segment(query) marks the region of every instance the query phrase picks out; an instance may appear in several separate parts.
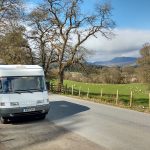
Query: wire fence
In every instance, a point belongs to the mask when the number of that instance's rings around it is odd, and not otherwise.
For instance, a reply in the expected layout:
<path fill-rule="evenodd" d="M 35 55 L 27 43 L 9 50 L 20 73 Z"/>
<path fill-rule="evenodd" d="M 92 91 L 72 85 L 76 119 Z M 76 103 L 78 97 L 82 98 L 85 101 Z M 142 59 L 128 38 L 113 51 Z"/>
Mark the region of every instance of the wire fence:
<path fill-rule="evenodd" d="M 124 95 L 119 93 L 119 89 L 116 90 L 116 93 L 112 94 L 105 93 L 101 88 L 99 93 L 92 93 L 90 90 L 90 88 L 87 88 L 87 91 L 83 91 L 82 88 L 83 87 L 76 88 L 72 85 L 71 87 L 66 86 L 68 85 L 63 86 L 59 86 L 52 83 L 48 85 L 47 86 L 48 90 L 53 93 L 69 95 L 76 96 L 83 98 L 90 99 L 97 102 L 106 103 L 110 103 L 115 105 L 119 105 L 131 108 L 136 108 L 142 111 L 145 110 L 146 110 L 150 111 L 150 93 L 148 94 L 146 99 L 136 99 L 134 94 L 133 91 L 129 91 L 131 92 L 127 95 Z"/>

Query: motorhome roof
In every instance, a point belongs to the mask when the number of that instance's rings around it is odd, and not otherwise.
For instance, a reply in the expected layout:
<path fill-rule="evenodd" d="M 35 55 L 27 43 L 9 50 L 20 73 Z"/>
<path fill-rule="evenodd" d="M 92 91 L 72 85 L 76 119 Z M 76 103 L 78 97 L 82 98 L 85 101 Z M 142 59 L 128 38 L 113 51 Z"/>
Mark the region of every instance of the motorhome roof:
<path fill-rule="evenodd" d="M 18 69 L 16 68 L 25 69 L 41 69 L 43 68 L 37 65 L 0 65 L 0 69 Z"/>
<path fill-rule="evenodd" d="M 0 77 L 11 76 L 43 76 L 44 74 L 42 67 L 41 67 L 37 65 L 0 65 Z"/>

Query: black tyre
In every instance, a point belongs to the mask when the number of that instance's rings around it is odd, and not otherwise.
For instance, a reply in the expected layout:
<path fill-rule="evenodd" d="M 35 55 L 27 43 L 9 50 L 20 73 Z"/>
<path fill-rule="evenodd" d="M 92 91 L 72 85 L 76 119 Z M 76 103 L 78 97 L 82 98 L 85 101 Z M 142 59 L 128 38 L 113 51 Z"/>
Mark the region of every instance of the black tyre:
<path fill-rule="evenodd" d="M 47 115 L 44 114 L 40 115 L 39 119 L 40 118 L 42 120 L 44 120 L 46 116 Z"/>

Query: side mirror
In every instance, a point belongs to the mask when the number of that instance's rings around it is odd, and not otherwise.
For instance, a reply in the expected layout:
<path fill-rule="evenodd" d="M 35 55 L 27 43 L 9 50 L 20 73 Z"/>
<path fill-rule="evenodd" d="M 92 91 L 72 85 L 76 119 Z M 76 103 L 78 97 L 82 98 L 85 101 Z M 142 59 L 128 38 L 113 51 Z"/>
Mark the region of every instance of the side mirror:
<path fill-rule="evenodd" d="M 48 92 L 50 89 L 50 82 L 46 81 L 46 85 Z"/>
<path fill-rule="evenodd" d="M 2 82 L 0 80 L 0 91 L 2 88 Z"/>

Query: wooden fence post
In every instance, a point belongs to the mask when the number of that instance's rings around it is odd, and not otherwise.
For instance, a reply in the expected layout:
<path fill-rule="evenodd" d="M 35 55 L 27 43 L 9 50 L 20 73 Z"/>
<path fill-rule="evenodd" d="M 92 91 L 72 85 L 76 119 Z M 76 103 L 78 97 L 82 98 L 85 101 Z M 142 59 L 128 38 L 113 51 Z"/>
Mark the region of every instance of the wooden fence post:
<path fill-rule="evenodd" d="M 81 95 L 81 87 L 80 85 L 79 92 L 79 98 Z"/>
<path fill-rule="evenodd" d="M 74 93 L 74 89 L 72 84 L 72 96 Z"/>
<path fill-rule="evenodd" d="M 87 99 L 89 96 L 89 87 L 87 93 Z"/>
<path fill-rule="evenodd" d="M 116 106 L 118 103 L 119 93 L 117 88 L 116 99 Z"/>
<path fill-rule="evenodd" d="M 149 94 L 149 110 L 150 108 L 150 92 Z"/>
<path fill-rule="evenodd" d="M 49 91 L 51 91 L 51 82 L 49 82 Z"/>
<path fill-rule="evenodd" d="M 53 83 L 51 81 L 50 86 L 50 91 L 53 92 L 54 92 L 53 87 Z"/>
<path fill-rule="evenodd" d="M 101 89 L 101 93 L 100 97 L 101 95 L 101 99 L 102 101 L 103 93 L 103 89 Z"/>
<path fill-rule="evenodd" d="M 61 87 L 61 94 L 64 94 L 64 90 L 65 88 L 63 84 Z"/>
<path fill-rule="evenodd" d="M 65 94 L 67 94 L 67 83 L 65 86 Z"/>
<path fill-rule="evenodd" d="M 130 97 L 130 107 L 132 107 L 133 96 L 133 92 L 131 90 Z"/>

